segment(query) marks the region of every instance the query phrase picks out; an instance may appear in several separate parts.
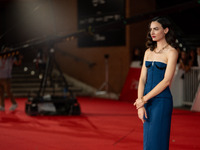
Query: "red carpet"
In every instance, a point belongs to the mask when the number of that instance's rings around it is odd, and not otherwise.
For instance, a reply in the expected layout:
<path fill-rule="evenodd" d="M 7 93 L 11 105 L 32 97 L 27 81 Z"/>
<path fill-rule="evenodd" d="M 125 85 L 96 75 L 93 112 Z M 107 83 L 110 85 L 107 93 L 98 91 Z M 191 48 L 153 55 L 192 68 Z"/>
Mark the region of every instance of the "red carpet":
<path fill-rule="evenodd" d="M 7 110 L 0 113 L 0 150 L 142 150 L 142 123 L 138 120 L 135 108 L 134 108 L 130 102 L 126 102 L 91 98 L 84 98 L 78 98 L 82 111 L 82 116 L 28 116 L 24 111 L 25 103 L 26 99 L 17 99 L 19 106 L 17 110 L 12 113 Z M 170 150 L 200 150 L 200 113 L 174 109 L 173 115 L 171 136 L 170 143 Z M 6 109 L 10 107 L 10 102 L 6 99 Z"/>

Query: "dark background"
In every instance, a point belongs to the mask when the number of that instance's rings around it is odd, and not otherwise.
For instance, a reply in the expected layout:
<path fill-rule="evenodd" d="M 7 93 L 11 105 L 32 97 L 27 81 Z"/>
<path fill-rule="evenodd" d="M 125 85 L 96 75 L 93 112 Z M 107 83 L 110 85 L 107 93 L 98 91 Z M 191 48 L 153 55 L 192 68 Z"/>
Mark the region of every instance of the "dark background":
<path fill-rule="evenodd" d="M 172 13 L 169 11 L 168 10 L 169 15 L 176 25 L 178 34 L 181 43 L 182 42 L 188 49 L 192 48 L 196 48 L 198 46 L 200 46 L 200 20 L 199 22 L 200 14 L 200 2 L 199 0 L 193 1 L 195 0 L 169 0 L 165 1 L 161 0 L 156 0 L 156 8 L 159 9 L 171 8 L 174 6 L 180 6 Z M 194 3 L 194 4 L 191 3 L 195 2 Z"/>
<path fill-rule="evenodd" d="M 0 2 L 0 47 L 4 46 L 2 45 L 14 46 L 27 40 L 37 37 L 42 36 L 41 30 L 45 29 L 45 24 L 38 23 L 36 24 L 30 22 L 34 22 L 34 16 L 41 15 L 41 11 L 40 13 L 35 10 L 38 4 L 39 0 L 32 1 L 26 2 L 28 1 L 2 0 Z M 168 14 L 169 18 L 170 16 L 172 20 L 175 23 L 180 42 L 188 49 L 194 48 L 200 45 L 200 22 L 199 24 L 200 9 L 199 5 L 192 6 L 189 2 L 195 2 L 196 4 L 200 3 L 198 0 L 194 1 L 195 0 L 170 0 L 166 1 L 160 0 L 156 0 L 156 11 L 162 10 L 166 9 L 165 14 Z M 53 11 L 50 9 L 48 9 L 49 13 L 49 18 L 53 17 Z M 23 12 L 20 7 L 28 8 L 29 11 Z M 49 26 L 53 26 L 53 23 L 48 23 Z M 40 27 L 40 29 L 36 29 L 36 25 Z M 177 6 L 174 11 L 173 7 Z M 52 22 L 52 20 L 50 19 L 47 21 Z M 121 42 L 123 43 L 118 45 L 123 45 L 124 41 Z M 50 5 L 51 1 L 49 0 L 48 2 Z M 43 16 L 44 18 L 47 18 L 47 16 Z M 181 5 L 185 3 L 187 5 Z M 30 3 L 32 4 L 30 8 Z"/>
<path fill-rule="evenodd" d="M 89 0 L 78 0 L 78 28 L 79 30 L 89 28 L 90 26 L 91 30 L 95 30 L 95 27 L 102 26 L 106 27 L 105 26 L 110 23 L 115 22 L 123 20 L 125 17 L 125 0 L 112 0 L 102 1 L 102 3 L 98 2 L 99 3 Z M 101 32 L 95 32 L 93 36 L 89 35 L 87 37 L 83 37 L 78 39 L 78 43 L 79 47 L 88 47 L 93 46 L 91 47 L 98 46 L 115 46 L 119 45 L 120 46 L 124 46 L 125 44 L 125 26 L 117 27 L 113 27 L 114 25 L 112 27 L 112 28 L 102 30 Z"/>

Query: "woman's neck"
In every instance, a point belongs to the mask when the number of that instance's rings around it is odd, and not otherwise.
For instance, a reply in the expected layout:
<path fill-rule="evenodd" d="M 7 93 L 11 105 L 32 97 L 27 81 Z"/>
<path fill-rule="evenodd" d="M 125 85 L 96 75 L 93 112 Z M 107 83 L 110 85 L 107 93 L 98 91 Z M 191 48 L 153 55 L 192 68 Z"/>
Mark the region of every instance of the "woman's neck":
<path fill-rule="evenodd" d="M 157 48 L 160 49 L 167 45 L 168 43 L 167 44 L 166 40 L 161 40 L 163 41 L 158 41 L 157 44 Z"/>

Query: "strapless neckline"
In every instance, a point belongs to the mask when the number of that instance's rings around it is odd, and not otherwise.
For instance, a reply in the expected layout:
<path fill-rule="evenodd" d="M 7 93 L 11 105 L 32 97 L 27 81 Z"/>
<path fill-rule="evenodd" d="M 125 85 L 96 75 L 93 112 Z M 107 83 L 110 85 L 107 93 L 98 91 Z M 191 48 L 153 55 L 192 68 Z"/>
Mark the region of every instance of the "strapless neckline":
<path fill-rule="evenodd" d="M 145 62 L 156 63 L 161 63 L 167 65 L 166 63 L 158 61 L 147 61 Z"/>

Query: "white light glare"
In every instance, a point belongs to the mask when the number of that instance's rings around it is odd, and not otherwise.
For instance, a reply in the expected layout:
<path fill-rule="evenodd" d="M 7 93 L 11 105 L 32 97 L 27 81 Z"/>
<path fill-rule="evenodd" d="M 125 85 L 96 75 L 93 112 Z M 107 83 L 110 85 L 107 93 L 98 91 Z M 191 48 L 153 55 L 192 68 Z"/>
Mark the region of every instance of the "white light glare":
<path fill-rule="evenodd" d="M 24 67 L 24 72 L 28 71 L 28 68 L 26 67 Z"/>
<path fill-rule="evenodd" d="M 35 71 L 31 71 L 31 75 L 35 75 Z"/>

